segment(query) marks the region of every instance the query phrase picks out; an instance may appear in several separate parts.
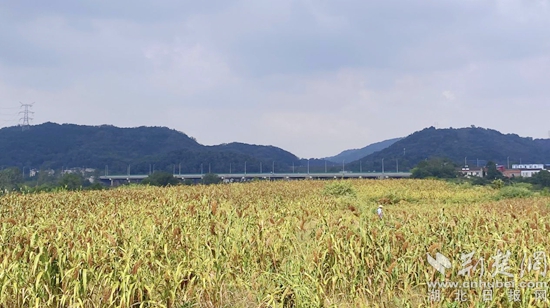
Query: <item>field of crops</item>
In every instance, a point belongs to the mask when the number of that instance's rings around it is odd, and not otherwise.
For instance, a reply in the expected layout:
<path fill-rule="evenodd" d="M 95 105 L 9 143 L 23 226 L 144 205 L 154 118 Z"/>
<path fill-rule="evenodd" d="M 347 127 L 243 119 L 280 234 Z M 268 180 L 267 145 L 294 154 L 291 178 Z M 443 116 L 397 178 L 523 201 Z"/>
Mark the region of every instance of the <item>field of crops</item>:
<path fill-rule="evenodd" d="M 548 307 L 550 302 L 535 287 L 491 288 L 491 299 L 483 288 L 460 289 L 427 287 L 429 282 L 473 280 L 479 278 L 484 281 L 549 282 L 550 274 L 544 271 L 549 260 L 546 250 L 550 247 L 550 198 L 538 196 L 527 198 L 497 200 L 498 191 L 488 187 L 473 187 L 428 180 L 348 180 L 356 194 L 339 196 L 326 194 L 326 181 L 261 182 L 208 186 L 184 186 L 168 188 L 128 187 L 105 191 L 65 192 L 20 195 L 12 194 L 0 198 L 0 307 L 421 307 Z M 378 203 L 385 203 L 382 221 L 376 214 Z M 475 265 L 466 277 L 459 272 L 469 265 Z M 428 260 L 428 255 L 434 259 L 443 275 Z M 470 258 L 460 258 L 471 252 Z"/>

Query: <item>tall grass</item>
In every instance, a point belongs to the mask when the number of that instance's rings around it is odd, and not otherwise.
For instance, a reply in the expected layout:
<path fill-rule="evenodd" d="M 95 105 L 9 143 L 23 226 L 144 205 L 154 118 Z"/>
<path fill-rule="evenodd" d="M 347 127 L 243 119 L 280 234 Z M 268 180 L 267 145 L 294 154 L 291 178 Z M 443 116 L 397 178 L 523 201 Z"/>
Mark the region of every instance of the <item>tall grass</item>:
<path fill-rule="evenodd" d="M 483 255 L 487 260 L 499 250 L 511 250 L 510 272 L 519 273 L 521 256 L 550 247 L 549 197 L 493 200 L 498 192 L 490 188 L 467 187 L 430 180 L 354 180 L 341 184 L 355 192 L 355 197 L 345 198 L 325 193 L 327 181 L 269 182 L 206 186 L 187 186 L 167 188 L 131 187 L 107 191 L 62 192 L 23 195 L 9 194 L 0 199 L 0 306 L 5 307 L 397 307 L 444 306 L 453 302 L 452 291 L 445 289 L 443 302 L 435 304 L 428 302 L 427 282 L 442 279 L 463 279 L 455 268 L 444 278 L 427 263 L 425 254 L 443 253 L 459 266 L 461 253 L 476 250 L 476 259 Z M 469 290 L 468 303 L 477 307 L 507 306 L 506 293 L 497 293 L 493 302 L 484 305 L 479 290 Z M 381 222 L 373 212 L 380 200 L 391 197 L 393 201 L 386 206 L 384 218 Z M 549 279 L 531 272 L 527 277 L 513 279 Z M 487 270 L 484 279 L 493 279 Z"/>

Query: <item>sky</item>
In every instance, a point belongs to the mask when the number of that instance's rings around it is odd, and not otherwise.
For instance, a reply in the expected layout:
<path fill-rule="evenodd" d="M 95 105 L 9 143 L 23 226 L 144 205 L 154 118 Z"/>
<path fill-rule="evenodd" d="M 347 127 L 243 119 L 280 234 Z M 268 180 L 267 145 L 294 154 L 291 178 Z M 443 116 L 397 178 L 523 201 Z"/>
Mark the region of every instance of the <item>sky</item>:
<path fill-rule="evenodd" d="M 406 136 L 429 126 L 438 128 L 478 126 L 535 138 L 548 138 L 550 133 L 550 0 L 426 0 L 420 1 L 398 0 L 279 0 L 275 1 L 253 0 L 156 0 L 112 1 L 102 0 L 52 1 L 7 0 L 0 3 L 0 127 L 19 125 L 20 105 L 34 103 L 31 125 L 49 122 L 89 125 L 109 124 L 121 127 L 164 126 L 183 132 L 206 145 L 235 142 L 278 146 L 302 158 L 325 157 L 387 139 Z"/>

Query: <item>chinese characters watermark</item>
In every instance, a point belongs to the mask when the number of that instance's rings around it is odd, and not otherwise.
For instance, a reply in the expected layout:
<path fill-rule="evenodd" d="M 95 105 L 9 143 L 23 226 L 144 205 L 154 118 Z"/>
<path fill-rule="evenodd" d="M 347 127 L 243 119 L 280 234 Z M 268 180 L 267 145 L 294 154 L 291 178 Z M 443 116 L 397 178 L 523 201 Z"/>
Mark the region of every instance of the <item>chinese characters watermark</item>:
<path fill-rule="evenodd" d="M 519 289 L 532 289 L 531 294 L 535 301 L 544 302 L 548 300 L 547 292 L 548 288 L 548 283 L 543 281 L 523 281 L 515 282 L 513 279 L 515 274 L 511 272 L 511 252 L 507 250 L 503 252 L 499 250 L 489 260 L 494 261 L 489 263 L 490 267 L 486 268 L 486 260 L 482 257 L 475 259 L 476 250 L 466 253 L 460 255 L 461 266 L 457 274 L 464 277 L 469 281 L 431 281 L 427 283 L 428 287 L 428 300 L 431 302 L 440 302 L 443 298 L 442 289 L 457 289 L 454 293 L 454 301 L 459 302 L 464 302 L 468 301 L 468 289 L 481 289 L 481 299 L 485 302 L 489 302 L 493 300 L 494 293 L 496 289 L 504 289 L 506 296 L 510 302 L 520 302 L 522 293 Z M 532 273 L 538 273 L 537 278 L 539 276 L 546 277 L 547 269 L 547 257 L 545 251 L 536 251 L 531 256 L 524 255 L 520 265 L 519 277 L 522 278 L 526 275 Z M 432 267 L 444 276 L 446 270 L 452 269 L 452 263 L 450 259 L 441 253 L 436 253 L 435 259 L 427 253 L 427 261 Z M 487 270 L 493 281 L 483 281 Z"/>

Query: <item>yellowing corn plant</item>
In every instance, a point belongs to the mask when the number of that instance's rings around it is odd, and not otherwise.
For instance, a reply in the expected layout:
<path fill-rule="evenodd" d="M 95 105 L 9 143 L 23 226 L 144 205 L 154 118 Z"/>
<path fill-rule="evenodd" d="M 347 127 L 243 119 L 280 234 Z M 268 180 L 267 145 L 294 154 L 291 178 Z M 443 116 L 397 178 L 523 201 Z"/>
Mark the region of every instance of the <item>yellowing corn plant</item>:
<path fill-rule="evenodd" d="M 550 302 L 534 287 L 515 287 L 513 299 L 509 290 L 494 287 L 490 299 L 482 288 L 435 287 L 434 282 L 463 282 L 469 280 L 520 282 L 549 282 L 550 273 L 543 273 L 543 265 L 550 263 L 547 255 L 539 254 L 550 247 L 550 198 L 539 197 L 494 201 L 498 190 L 486 187 L 468 187 L 431 180 L 349 180 L 356 194 L 345 196 L 336 196 L 323 193 L 327 181 L 260 182 L 209 186 L 185 186 L 168 188 L 128 187 L 105 191 L 65 192 L 34 194 L 8 194 L 0 199 L 0 307 L 344 307 L 548 307 Z M 384 204 L 384 219 L 377 218 L 376 209 L 380 203 Z M 505 264 L 493 256 L 508 256 Z M 463 274 L 472 265 L 467 275 Z"/>

